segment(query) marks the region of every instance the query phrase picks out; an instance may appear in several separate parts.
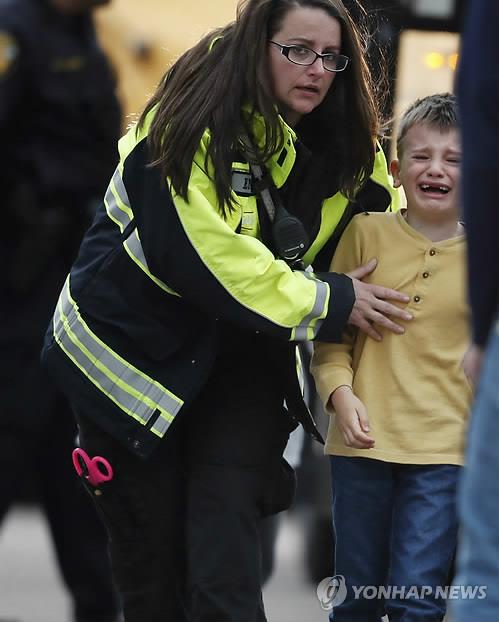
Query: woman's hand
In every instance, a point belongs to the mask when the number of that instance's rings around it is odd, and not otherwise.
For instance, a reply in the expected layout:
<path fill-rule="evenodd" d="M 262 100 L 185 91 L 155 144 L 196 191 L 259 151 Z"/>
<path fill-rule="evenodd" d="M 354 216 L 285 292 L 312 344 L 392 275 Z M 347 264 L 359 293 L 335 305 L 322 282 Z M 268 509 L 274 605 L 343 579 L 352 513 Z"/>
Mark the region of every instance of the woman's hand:
<path fill-rule="evenodd" d="M 355 396 L 352 390 L 349 386 L 343 385 L 336 389 L 330 397 L 331 405 L 335 411 L 337 424 L 342 434 L 346 446 L 361 449 L 368 449 L 374 447 L 375 441 L 369 434 L 369 422 L 366 409 L 362 401 Z"/>
<path fill-rule="evenodd" d="M 369 274 L 376 268 L 377 260 L 373 259 L 347 274 L 352 280 L 356 298 L 348 322 L 358 328 L 377 341 L 381 341 L 381 334 L 375 329 L 374 325 L 380 326 L 398 334 L 406 332 L 403 327 L 391 320 L 388 316 L 406 320 L 412 319 L 412 315 L 403 309 L 386 301 L 391 300 L 408 303 L 410 297 L 392 289 L 377 285 L 363 283 L 362 279 Z"/>

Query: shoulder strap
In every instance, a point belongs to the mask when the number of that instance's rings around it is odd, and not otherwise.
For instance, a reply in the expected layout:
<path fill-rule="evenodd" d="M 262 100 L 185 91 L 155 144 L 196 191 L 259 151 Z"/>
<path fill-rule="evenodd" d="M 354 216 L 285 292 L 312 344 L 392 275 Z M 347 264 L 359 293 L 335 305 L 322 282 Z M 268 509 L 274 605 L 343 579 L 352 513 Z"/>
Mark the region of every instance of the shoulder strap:
<path fill-rule="evenodd" d="M 287 211 L 281 201 L 270 174 L 265 174 L 261 165 L 251 156 L 256 152 L 248 135 L 243 135 L 242 140 L 246 152 L 249 156 L 248 161 L 252 174 L 256 181 L 256 191 L 260 196 L 272 226 L 272 235 L 277 253 L 283 259 L 294 269 L 304 269 L 301 259 L 309 246 L 309 237 L 301 221 Z"/>

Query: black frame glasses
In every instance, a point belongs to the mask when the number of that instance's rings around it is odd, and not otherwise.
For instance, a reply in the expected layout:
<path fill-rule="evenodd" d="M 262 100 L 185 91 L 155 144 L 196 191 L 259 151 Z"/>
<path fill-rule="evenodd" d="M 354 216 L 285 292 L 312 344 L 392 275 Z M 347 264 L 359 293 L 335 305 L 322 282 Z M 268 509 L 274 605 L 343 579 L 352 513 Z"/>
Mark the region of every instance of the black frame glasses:
<path fill-rule="evenodd" d="M 299 45 L 284 45 L 270 39 L 269 42 L 279 47 L 282 54 L 292 63 L 303 66 L 308 66 L 312 65 L 316 62 L 317 58 L 321 59 L 323 67 L 326 71 L 333 72 L 340 72 L 345 70 L 350 59 L 346 56 L 332 52 L 324 54 L 320 54 L 305 46 Z M 304 62 L 296 57 L 290 58 L 290 53 L 293 55 L 299 51 L 311 53 Z M 327 67 L 325 63 L 329 61 L 333 62 L 336 66 L 335 68 Z M 337 67 L 339 63 L 340 68 Z M 314 55 L 312 60 L 312 54 Z"/>

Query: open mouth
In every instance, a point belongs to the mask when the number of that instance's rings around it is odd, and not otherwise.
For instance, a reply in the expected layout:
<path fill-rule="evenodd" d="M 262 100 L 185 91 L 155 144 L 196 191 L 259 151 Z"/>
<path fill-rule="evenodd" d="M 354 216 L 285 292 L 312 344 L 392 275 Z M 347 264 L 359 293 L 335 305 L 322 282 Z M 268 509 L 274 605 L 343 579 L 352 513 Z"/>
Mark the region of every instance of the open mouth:
<path fill-rule="evenodd" d="M 420 184 L 420 188 L 424 193 L 439 194 L 445 195 L 451 190 L 449 186 L 440 184 L 436 185 L 432 184 Z"/>
<path fill-rule="evenodd" d="M 319 93 L 319 88 L 315 86 L 301 86 L 296 88 L 300 89 L 299 90 L 310 93 L 315 94 Z"/>

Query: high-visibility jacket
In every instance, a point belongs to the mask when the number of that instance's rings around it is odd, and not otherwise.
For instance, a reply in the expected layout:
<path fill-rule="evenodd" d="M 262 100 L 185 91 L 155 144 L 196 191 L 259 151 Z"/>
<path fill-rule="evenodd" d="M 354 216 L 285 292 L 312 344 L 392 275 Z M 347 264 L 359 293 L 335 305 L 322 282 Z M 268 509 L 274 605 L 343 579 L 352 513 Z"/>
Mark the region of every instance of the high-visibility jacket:
<path fill-rule="evenodd" d="M 61 293 L 41 357 L 75 405 L 81 404 L 87 413 L 94 412 L 99 424 L 141 456 L 149 455 L 180 411 L 190 404 L 208 379 L 216 353 L 219 322 L 227 321 L 285 342 L 309 340 L 339 341 L 355 300 L 351 280 L 343 275 L 294 271 L 277 258 L 261 240 L 257 198 L 252 192 L 248 163 L 236 162 L 233 166 L 233 190 L 238 206 L 225 221 L 218 209 L 212 177 L 205 169 L 205 153 L 211 136 L 206 130 L 195 155 L 189 185 L 188 203 L 174 192 L 156 167 L 147 166 L 152 160 L 147 140 L 150 119 L 139 132 L 133 127 L 119 142 L 120 160 L 94 222 L 83 241 L 80 252 Z M 328 243 L 338 225 L 344 226 L 355 210 L 344 196 L 337 193 L 323 202 L 318 229 L 304 258 L 308 266 Z M 277 188 L 281 188 L 292 175 L 296 157 L 295 132 L 284 123 L 285 147 L 266 164 Z M 380 190 L 381 201 L 375 209 L 396 208 L 397 196 L 389 182 L 384 156 L 379 150 L 370 182 Z M 263 119 L 255 120 L 254 133 L 257 140 L 263 135 Z"/>

